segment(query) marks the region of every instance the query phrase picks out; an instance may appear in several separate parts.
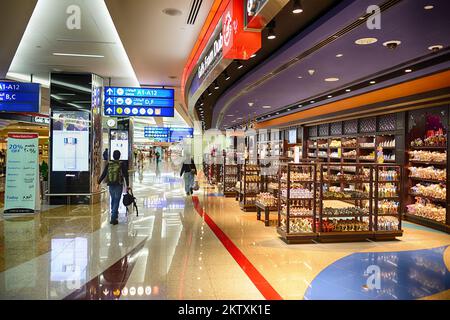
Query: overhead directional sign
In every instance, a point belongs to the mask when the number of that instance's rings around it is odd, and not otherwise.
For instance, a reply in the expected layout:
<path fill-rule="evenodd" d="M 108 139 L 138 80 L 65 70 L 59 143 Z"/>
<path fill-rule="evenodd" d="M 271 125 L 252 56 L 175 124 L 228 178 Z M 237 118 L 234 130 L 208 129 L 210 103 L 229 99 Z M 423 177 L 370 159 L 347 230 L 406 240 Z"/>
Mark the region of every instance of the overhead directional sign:
<path fill-rule="evenodd" d="M 159 141 L 168 142 L 170 133 L 169 128 L 161 127 L 144 127 L 144 137 L 152 139 Z"/>
<path fill-rule="evenodd" d="M 39 112 L 40 106 L 40 84 L 30 83 L 8 82 L 0 81 L 0 111 L 11 112 Z"/>
<path fill-rule="evenodd" d="M 116 87 L 105 87 L 104 90 L 105 94 L 104 105 L 104 114 L 108 116 L 143 116 L 166 117 L 174 117 L 174 89 L 150 88 Z"/>

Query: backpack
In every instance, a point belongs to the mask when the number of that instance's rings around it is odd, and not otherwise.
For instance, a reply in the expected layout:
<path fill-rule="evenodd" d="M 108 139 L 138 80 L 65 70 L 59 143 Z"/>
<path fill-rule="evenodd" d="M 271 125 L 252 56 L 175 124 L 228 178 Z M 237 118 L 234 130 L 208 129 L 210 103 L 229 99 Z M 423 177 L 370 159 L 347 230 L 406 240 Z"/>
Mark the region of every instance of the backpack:
<path fill-rule="evenodd" d="M 123 204 L 127 209 L 127 213 L 129 212 L 128 207 L 128 205 L 129 207 L 132 203 L 136 211 L 136 216 L 138 216 L 138 208 L 136 203 L 136 199 L 133 194 L 132 190 L 130 189 L 131 190 L 127 190 L 127 193 L 123 195 Z"/>
<path fill-rule="evenodd" d="M 113 160 L 115 161 L 109 161 L 108 166 L 108 172 L 107 176 L 108 180 L 108 184 L 122 184 L 123 182 L 122 170 L 120 161 L 119 161 Z"/>

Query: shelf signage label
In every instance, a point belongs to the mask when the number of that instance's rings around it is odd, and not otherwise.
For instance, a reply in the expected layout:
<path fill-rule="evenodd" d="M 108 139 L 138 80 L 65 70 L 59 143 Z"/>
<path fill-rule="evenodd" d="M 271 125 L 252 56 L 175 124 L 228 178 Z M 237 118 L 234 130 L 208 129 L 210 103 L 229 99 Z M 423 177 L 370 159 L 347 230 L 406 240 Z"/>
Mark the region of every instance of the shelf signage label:
<path fill-rule="evenodd" d="M 104 87 L 104 115 L 109 116 L 143 116 L 166 117 L 174 117 L 174 89 L 150 88 L 118 87 Z"/>
<path fill-rule="evenodd" d="M 10 82 L 0 81 L 0 111 L 7 112 L 39 112 L 40 104 L 40 85 L 35 83 L 30 83 Z"/>
<path fill-rule="evenodd" d="M 39 175 L 38 158 L 39 154 L 38 141 L 38 133 L 8 133 L 6 174 L 5 193 L 5 207 L 4 214 L 15 213 L 33 213 L 38 209 L 39 193 Z"/>

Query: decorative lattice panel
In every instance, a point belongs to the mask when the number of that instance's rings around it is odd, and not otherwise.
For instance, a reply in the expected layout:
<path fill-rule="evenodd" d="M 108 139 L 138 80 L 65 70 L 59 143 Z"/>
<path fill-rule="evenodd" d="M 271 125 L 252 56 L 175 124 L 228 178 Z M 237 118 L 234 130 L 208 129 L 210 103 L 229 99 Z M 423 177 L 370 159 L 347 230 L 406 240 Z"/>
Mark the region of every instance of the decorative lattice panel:
<path fill-rule="evenodd" d="M 323 124 L 319 125 L 319 136 L 328 136 L 329 134 L 329 124 Z"/>
<path fill-rule="evenodd" d="M 392 113 L 392 114 L 383 115 L 378 117 L 378 131 L 392 131 L 396 130 L 396 121 L 397 117 L 396 114 Z"/>
<path fill-rule="evenodd" d="M 317 131 L 317 126 L 311 126 L 313 127 L 309 127 L 308 130 L 308 136 L 311 137 L 317 137 L 318 132 Z"/>
<path fill-rule="evenodd" d="M 337 135 L 342 135 L 342 122 L 334 122 L 336 123 L 331 123 L 330 128 L 330 135 L 334 136 Z"/>
<path fill-rule="evenodd" d="M 362 133 L 368 133 L 375 132 L 376 130 L 376 118 L 374 117 L 370 117 L 372 118 L 364 118 L 360 120 L 359 125 L 360 130 L 358 130 Z"/>
<path fill-rule="evenodd" d="M 358 120 L 354 119 L 356 120 L 349 120 L 344 122 L 344 134 L 356 134 L 358 130 Z"/>

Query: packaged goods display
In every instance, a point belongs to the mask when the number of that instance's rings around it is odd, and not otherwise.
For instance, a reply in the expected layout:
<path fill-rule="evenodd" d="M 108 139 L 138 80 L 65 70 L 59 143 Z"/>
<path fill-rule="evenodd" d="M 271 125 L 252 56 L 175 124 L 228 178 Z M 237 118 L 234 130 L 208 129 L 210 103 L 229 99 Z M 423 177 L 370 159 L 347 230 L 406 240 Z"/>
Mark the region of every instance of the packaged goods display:
<path fill-rule="evenodd" d="M 432 220 L 442 223 L 445 223 L 446 219 L 446 209 L 440 206 L 431 203 L 427 203 L 425 200 L 416 199 L 416 203 L 407 205 L 407 210 L 409 214 L 414 215 Z"/>
<path fill-rule="evenodd" d="M 313 199 L 313 192 L 307 189 L 301 188 L 291 188 L 290 191 L 290 198 Z M 282 189 L 281 192 L 282 197 L 287 197 L 287 189 Z"/>
<path fill-rule="evenodd" d="M 369 231 L 369 223 L 366 219 L 362 220 L 354 219 L 328 219 L 322 222 L 322 232 L 344 232 L 365 231 Z"/>
<path fill-rule="evenodd" d="M 397 181 L 398 179 L 398 172 L 395 170 L 380 170 L 379 173 L 379 178 L 377 178 L 381 181 Z"/>
<path fill-rule="evenodd" d="M 329 148 L 337 148 L 341 147 L 341 141 L 339 140 L 332 140 L 329 146 L 331 147 Z"/>
<path fill-rule="evenodd" d="M 294 218 L 289 220 L 289 231 L 287 232 L 294 233 L 309 233 L 313 232 L 313 219 L 309 218 Z M 280 227 L 282 231 L 286 232 L 287 227 L 286 226 L 286 218 L 282 218 L 280 222 Z"/>
<path fill-rule="evenodd" d="M 257 175 L 246 175 L 246 182 L 249 183 L 256 182 L 260 182 L 261 180 L 261 176 Z"/>
<path fill-rule="evenodd" d="M 397 187 L 395 184 L 387 183 L 383 183 L 385 184 L 381 184 L 378 188 L 378 197 L 382 198 L 385 197 L 396 197 L 397 195 Z"/>
<path fill-rule="evenodd" d="M 328 148 L 328 143 L 326 142 L 324 143 L 320 143 L 316 146 L 319 148 Z"/>
<path fill-rule="evenodd" d="M 311 216 L 313 215 L 313 211 L 311 209 L 295 206 L 291 206 L 290 209 L 290 217 L 293 218 L 298 217 Z M 281 214 L 283 215 L 287 215 L 287 206 L 285 205 L 283 205 L 281 211 L 282 209 Z"/>
<path fill-rule="evenodd" d="M 367 193 L 360 191 L 349 191 L 345 192 L 339 191 L 333 191 L 329 190 L 324 192 L 323 193 L 324 200 L 325 199 L 329 198 L 334 199 L 334 198 L 341 199 L 350 199 L 367 198 L 369 195 Z"/>
<path fill-rule="evenodd" d="M 347 140 L 343 142 L 342 143 L 342 147 L 355 147 L 356 149 L 357 145 L 357 139 L 349 139 L 351 140 Z"/>
<path fill-rule="evenodd" d="M 395 161 L 395 154 L 384 154 L 383 157 L 384 161 Z"/>
<path fill-rule="evenodd" d="M 375 153 L 373 150 L 370 154 L 366 155 L 360 155 L 359 158 L 363 160 L 375 160 Z"/>
<path fill-rule="evenodd" d="M 379 145 L 381 147 L 386 148 L 390 148 L 395 147 L 395 139 L 391 139 L 393 140 L 388 140 L 380 142 Z"/>
<path fill-rule="evenodd" d="M 259 203 L 264 206 L 273 207 L 277 206 L 277 200 L 273 194 L 269 193 L 259 193 L 256 198 L 256 202 Z"/>
<path fill-rule="evenodd" d="M 311 174 L 312 173 L 305 172 L 307 173 L 299 172 L 291 172 L 290 176 L 290 180 L 293 182 L 294 181 L 308 181 L 312 179 Z M 286 181 L 287 179 L 287 173 L 282 173 L 281 179 L 282 181 Z"/>
<path fill-rule="evenodd" d="M 360 143 L 359 146 L 362 148 L 375 148 L 375 143 L 373 142 L 362 142 L 364 143 Z"/>
<path fill-rule="evenodd" d="M 342 156 L 346 158 L 356 158 L 357 154 L 356 150 L 350 150 L 352 151 L 344 152 L 343 151 Z"/>
<path fill-rule="evenodd" d="M 414 151 L 409 151 L 410 159 L 410 161 L 429 162 L 434 162 L 446 164 L 447 154 L 446 152 L 429 151 L 417 150 L 412 150 Z"/>
<path fill-rule="evenodd" d="M 444 200 L 446 199 L 446 188 L 444 185 L 440 184 L 432 184 L 424 185 L 420 183 L 417 184 L 411 188 L 413 195 L 418 196 L 422 196 L 429 197 L 437 199 Z"/>
<path fill-rule="evenodd" d="M 341 208 L 335 208 L 325 207 L 323 210 L 323 216 L 348 216 L 365 215 L 369 215 L 369 210 L 366 208 L 353 207 Z"/>
<path fill-rule="evenodd" d="M 268 183 L 268 189 L 277 190 L 279 185 L 277 182 L 272 182 Z"/>
<path fill-rule="evenodd" d="M 319 156 L 317 157 L 327 158 L 328 156 L 328 155 L 327 151 L 318 151 L 317 155 Z"/>
<path fill-rule="evenodd" d="M 399 202 L 386 200 L 383 200 L 378 202 L 378 214 L 398 214 Z"/>
<path fill-rule="evenodd" d="M 417 167 L 411 166 L 413 167 L 409 167 L 410 175 L 410 177 L 425 179 L 436 180 L 445 182 L 446 180 L 446 170 L 442 169 L 438 169 L 433 166 L 423 167 Z"/>
<path fill-rule="evenodd" d="M 438 130 L 429 130 L 427 131 L 427 135 L 425 139 L 418 138 L 412 141 L 411 142 L 411 146 L 414 147 L 438 147 L 440 146 L 445 147 L 447 143 L 447 135 L 443 133 L 443 129 L 439 128 Z"/>
<path fill-rule="evenodd" d="M 396 230 L 398 229 L 399 221 L 397 217 L 389 216 L 381 216 L 383 217 L 378 217 L 377 227 L 379 231 L 391 231 Z"/>

